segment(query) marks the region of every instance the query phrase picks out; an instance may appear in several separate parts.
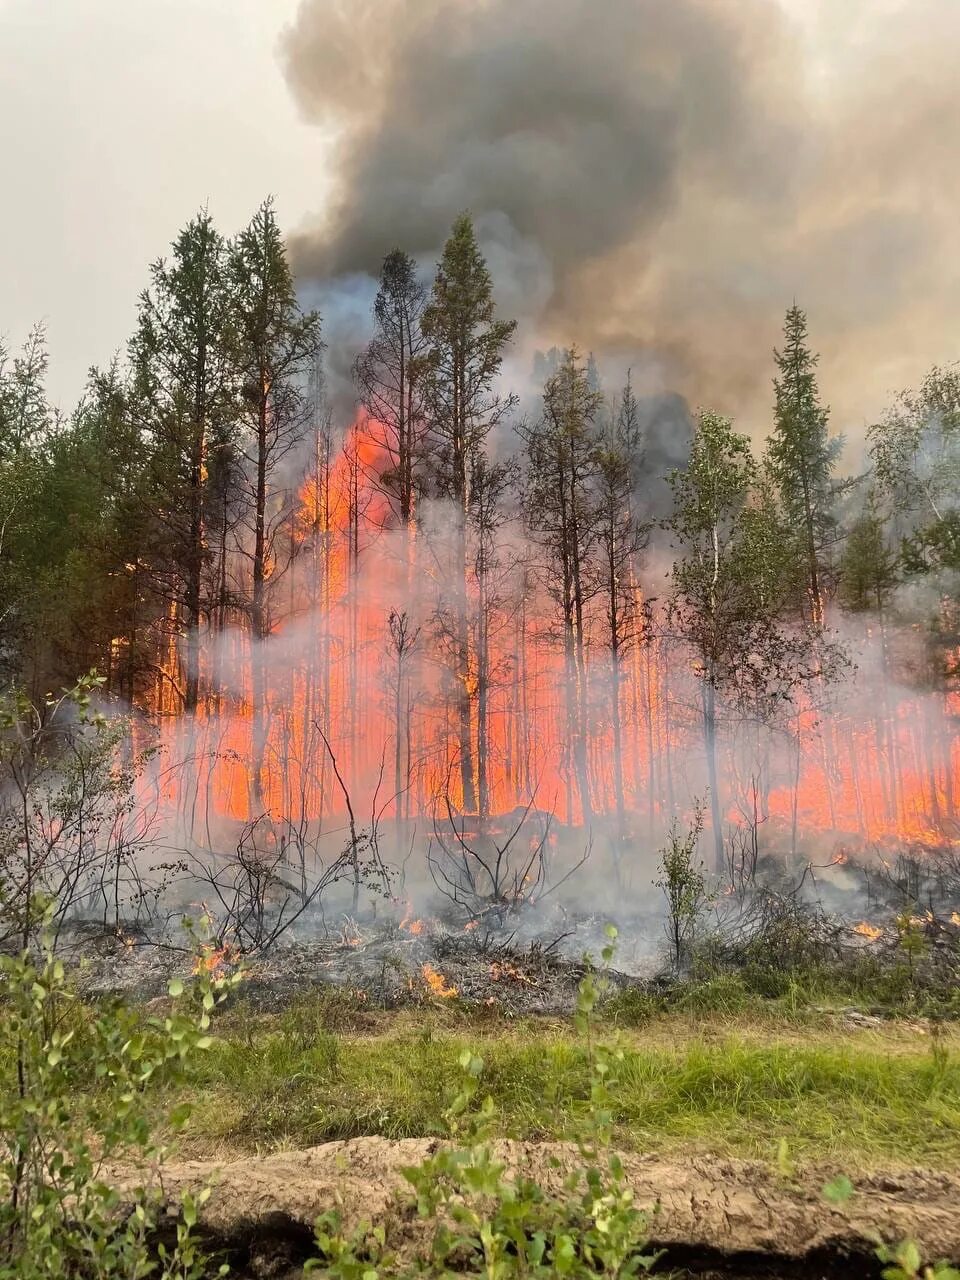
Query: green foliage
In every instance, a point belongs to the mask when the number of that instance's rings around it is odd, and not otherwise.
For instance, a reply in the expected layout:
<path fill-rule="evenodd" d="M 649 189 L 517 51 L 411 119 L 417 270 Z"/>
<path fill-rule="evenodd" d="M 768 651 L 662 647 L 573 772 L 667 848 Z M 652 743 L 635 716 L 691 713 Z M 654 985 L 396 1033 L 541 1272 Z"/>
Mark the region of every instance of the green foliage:
<path fill-rule="evenodd" d="M 374 1227 L 367 1219 L 363 1221 L 352 1231 L 345 1234 L 341 1212 L 334 1210 L 321 1215 L 314 1224 L 314 1237 L 319 1256 L 307 1261 L 304 1267 L 305 1274 L 319 1272 L 333 1280 L 378 1280 L 381 1273 L 380 1266 L 393 1260 L 385 1249 L 385 1229 L 381 1226 Z M 392 1270 L 388 1274 L 395 1276 L 396 1272 Z"/>
<path fill-rule="evenodd" d="M 900 578 L 897 556 L 890 546 L 885 523 L 875 503 L 871 502 L 849 530 L 840 567 L 840 599 L 845 608 L 853 612 L 871 611 L 882 614 L 887 607 Z"/>
<path fill-rule="evenodd" d="M 0 340 L 0 463 L 23 454 L 42 437 L 49 427 L 53 416 L 46 397 L 45 383 L 48 365 L 45 328 L 39 323 L 31 331 L 20 353 L 11 360 L 4 345 Z"/>
<path fill-rule="evenodd" d="M 681 835 L 676 819 L 670 829 L 668 846 L 661 851 L 660 872 L 655 883 L 663 892 L 667 905 L 667 922 L 665 926 L 675 970 L 679 972 L 683 965 L 686 951 L 704 911 L 712 899 L 703 866 L 696 858 L 703 827 L 703 804 L 697 799 L 693 823 L 685 835 Z"/>
<path fill-rule="evenodd" d="M 924 1264 L 919 1246 L 910 1238 L 893 1245 L 880 1242 L 875 1251 L 877 1259 L 885 1266 L 882 1272 L 883 1280 L 960 1280 L 960 1271 L 947 1262 L 941 1261 L 934 1264 Z M 847 1175 L 840 1175 L 823 1187 L 823 1194 L 829 1203 L 839 1206 L 848 1202 L 855 1194 L 855 1187 Z"/>
<path fill-rule="evenodd" d="M 133 914 L 150 903 L 135 862 L 141 847 L 126 824 L 134 805 L 134 780 L 149 752 L 133 753 L 128 746 L 129 723 L 123 718 L 108 719 L 93 706 L 106 681 L 92 671 L 55 697 L 52 693 L 38 706 L 16 688 L 0 695 L 0 941 L 25 947 L 34 939 L 44 907 L 50 903 L 54 943 L 67 917 L 78 912 L 99 916 L 104 926 L 118 927 L 125 912 Z"/>
<path fill-rule="evenodd" d="M 495 318 L 492 278 L 479 247 L 470 215 L 465 213 L 456 219 L 438 264 L 429 302 L 423 312 L 421 326 L 428 347 L 420 365 L 426 401 L 438 438 L 433 460 L 437 488 L 465 511 L 470 474 L 489 432 L 514 404 L 513 398 L 501 398 L 492 391 L 503 360 L 504 352 L 516 329 L 516 323 Z"/>
<path fill-rule="evenodd" d="M 210 1047 L 210 1013 L 236 979 L 201 977 L 181 1006 L 182 984 L 170 984 L 175 1007 L 169 1014 L 142 1022 L 120 1005 L 103 1005 L 92 1019 L 78 1018 L 64 967 L 46 942 L 38 964 L 28 952 L 0 959 L 3 993 L 0 1050 L 3 1073 L 0 1095 L 0 1177 L 4 1190 L 0 1211 L 0 1276 L 26 1280 L 60 1280 L 67 1275 L 106 1280 L 136 1280 L 148 1274 L 171 1280 L 198 1280 L 211 1272 L 192 1235 L 205 1193 L 183 1199 L 175 1246 L 153 1258 L 150 1242 L 160 1206 L 158 1192 L 142 1186 L 122 1195 L 103 1177 L 106 1166 L 125 1160 L 146 1171 L 151 1183 L 157 1183 L 165 1152 L 151 1134 L 144 1091 L 175 1079 L 191 1056 Z M 190 1107 L 180 1104 L 167 1117 L 174 1132 L 189 1119 Z"/>
<path fill-rule="evenodd" d="M 877 1249 L 878 1260 L 885 1265 L 882 1274 L 885 1280 L 960 1280 L 960 1270 L 943 1261 L 928 1266 L 923 1263 L 919 1248 L 913 1240 L 906 1240 L 894 1246 L 881 1245 Z"/>
<path fill-rule="evenodd" d="M 906 618 L 921 628 L 928 647 L 928 668 L 905 673 L 906 678 L 934 688 L 951 687 L 957 675 L 956 654 L 958 629 L 956 576 L 960 568 L 960 370 L 955 366 L 932 368 L 917 389 L 904 391 L 883 418 L 868 430 L 869 449 L 891 546 L 897 549 L 901 577 L 926 579 L 928 589 L 897 601 L 906 609 Z"/>
<path fill-rule="evenodd" d="M 834 1205 L 841 1205 L 847 1202 L 854 1193 L 854 1188 L 849 1178 L 844 1175 L 839 1175 L 823 1186 L 822 1193 L 827 1201 Z"/>

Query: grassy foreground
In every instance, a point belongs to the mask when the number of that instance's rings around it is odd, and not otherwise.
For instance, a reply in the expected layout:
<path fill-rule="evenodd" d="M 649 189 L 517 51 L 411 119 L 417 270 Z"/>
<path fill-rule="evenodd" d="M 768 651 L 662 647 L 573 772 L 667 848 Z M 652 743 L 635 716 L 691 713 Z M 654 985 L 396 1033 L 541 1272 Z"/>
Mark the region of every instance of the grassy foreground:
<path fill-rule="evenodd" d="M 615 1141 L 625 1149 L 666 1152 L 676 1149 L 772 1160 L 784 1138 L 795 1155 L 852 1169 L 894 1164 L 960 1167 L 960 1037 L 955 1030 L 896 1021 L 871 1029 L 851 1029 L 831 1014 L 792 1012 L 768 1004 L 761 1010 L 727 1014 L 661 1013 L 638 1027 L 620 1027 L 625 1056 L 616 1093 Z M 185 1084 L 156 1097 L 157 1116 L 180 1096 L 195 1103 L 190 1127 L 176 1142 L 183 1154 L 201 1155 L 310 1145 L 337 1138 L 376 1134 L 394 1138 L 444 1134 L 443 1114 L 457 1089 L 459 1054 L 469 1047 L 486 1063 L 480 1088 L 494 1099 L 500 1135 L 528 1139 L 562 1139 L 572 1135 L 587 1109 L 590 1085 L 589 1054 L 569 1022 L 530 1019 L 514 1022 L 458 1009 L 453 1001 L 395 1014 L 351 1014 L 339 1000 L 318 994 L 278 1014 L 256 1016 L 237 1008 L 219 1019 L 212 1048 L 191 1063 Z"/>

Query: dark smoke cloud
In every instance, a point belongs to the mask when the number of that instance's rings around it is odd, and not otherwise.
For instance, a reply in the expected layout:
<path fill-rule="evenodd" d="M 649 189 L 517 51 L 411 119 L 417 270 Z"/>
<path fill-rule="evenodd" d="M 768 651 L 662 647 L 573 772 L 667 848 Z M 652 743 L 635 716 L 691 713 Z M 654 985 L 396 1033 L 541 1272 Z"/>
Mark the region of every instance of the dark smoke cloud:
<path fill-rule="evenodd" d="M 796 295 L 809 309 L 830 390 L 843 416 L 875 411 L 888 389 L 927 360 L 945 358 L 944 334 L 960 317 L 952 241 L 958 166 L 960 8 L 937 0 L 845 0 L 842 31 L 830 4 L 810 46 L 776 0 L 306 0 L 284 46 L 290 83 L 306 117 L 339 132 L 337 197 L 322 224 L 294 239 L 295 260 L 302 277 L 317 280 L 376 270 L 385 252 L 398 244 L 427 261 L 435 257 L 454 216 L 466 207 L 476 215 L 505 311 L 533 321 L 536 341 L 570 342 L 629 359 L 638 349 L 656 353 L 664 386 L 763 418 L 769 398 L 769 355 L 784 308 Z"/>

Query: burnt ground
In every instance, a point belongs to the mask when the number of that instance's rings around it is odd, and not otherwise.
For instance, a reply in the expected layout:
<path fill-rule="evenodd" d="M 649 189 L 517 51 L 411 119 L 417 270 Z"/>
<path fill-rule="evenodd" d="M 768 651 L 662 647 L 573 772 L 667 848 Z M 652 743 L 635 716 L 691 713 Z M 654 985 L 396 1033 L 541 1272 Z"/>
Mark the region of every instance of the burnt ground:
<path fill-rule="evenodd" d="M 531 938 L 500 929 L 451 930 L 436 921 L 416 921 L 404 928 L 394 921 L 358 925 L 350 920 L 326 935 L 275 945 L 266 952 L 243 957 L 242 999 L 252 1007 L 273 1011 L 310 992 L 325 988 L 339 990 L 375 1007 L 392 1008 L 421 1004 L 426 1000 L 458 998 L 474 1005 L 489 1004 L 511 1015 L 568 1014 L 575 1006 L 578 986 L 585 971 L 584 954 L 598 956 L 606 940 L 601 919 L 590 917 Z M 135 939 L 120 939 L 102 934 L 82 938 L 78 985 L 85 996 L 119 995 L 142 1003 L 165 995 L 171 977 L 189 977 L 195 961 L 187 949 Z M 626 947 L 638 969 L 646 968 L 646 974 L 607 970 L 607 977 L 616 989 L 646 986 L 658 967 L 644 941 L 646 963 L 635 961 L 641 945 Z"/>
<path fill-rule="evenodd" d="M 925 1257 L 960 1259 L 960 1177 L 915 1170 L 862 1177 L 852 1198 L 841 1207 L 826 1203 L 821 1190 L 832 1171 L 811 1170 L 786 1180 L 759 1163 L 698 1157 L 680 1161 L 627 1153 L 621 1157 L 638 1205 L 658 1209 L 650 1219 L 650 1238 L 667 1251 L 659 1270 L 703 1277 L 851 1278 L 880 1275 L 872 1252 L 878 1231 L 890 1243 L 910 1236 L 919 1243 Z M 437 1149 L 436 1139 L 393 1141 L 371 1136 L 305 1150 L 232 1160 L 219 1164 L 188 1162 L 167 1166 L 163 1187 L 172 1197 L 208 1182 L 214 1189 L 203 1211 L 202 1226 L 212 1246 L 225 1251 L 241 1275 L 262 1280 L 298 1277 L 311 1248 L 312 1223 L 323 1212 L 339 1208 L 348 1228 L 367 1218 L 386 1227 L 388 1248 L 402 1264 L 411 1262 L 427 1248 L 429 1227 L 417 1218 L 400 1167 L 416 1163 Z M 496 1155 L 514 1169 L 557 1191 L 579 1156 L 570 1144 L 494 1143 Z"/>

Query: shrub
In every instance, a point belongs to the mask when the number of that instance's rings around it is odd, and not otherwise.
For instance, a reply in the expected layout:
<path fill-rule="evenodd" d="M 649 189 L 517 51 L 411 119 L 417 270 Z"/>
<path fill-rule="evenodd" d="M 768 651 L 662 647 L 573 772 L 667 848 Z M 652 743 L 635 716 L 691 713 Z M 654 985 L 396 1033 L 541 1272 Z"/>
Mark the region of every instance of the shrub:
<path fill-rule="evenodd" d="M 696 853 L 702 831 L 704 810 L 701 802 L 697 800 L 693 825 L 682 837 L 676 821 L 671 828 L 668 846 L 661 851 L 660 872 L 656 882 L 666 898 L 668 914 L 666 928 L 673 966 L 677 973 L 681 970 L 687 950 L 704 910 L 712 899 L 708 889 L 703 863 L 696 860 Z"/>
<path fill-rule="evenodd" d="M 68 1275 L 96 1280 L 136 1280 L 148 1274 L 167 1280 L 194 1280 L 210 1274 L 192 1233 L 204 1195 L 183 1198 L 175 1246 L 152 1253 L 151 1244 L 160 1207 L 158 1194 L 138 1187 L 124 1201 L 103 1175 L 108 1163 L 133 1160 L 158 1185 L 164 1152 L 152 1138 L 142 1094 L 147 1086 L 169 1078 L 191 1056 L 209 1046 L 210 1013 L 235 980 L 205 973 L 186 997 L 180 982 L 170 984 L 175 1008 L 169 1015 L 142 1023 L 120 1005 L 104 1005 L 91 1017 L 79 1016 L 63 966 L 47 941 L 38 962 L 27 951 L 16 957 L 0 957 L 3 998 L 0 1045 L 3 1073 L 0 1113 L 0 1276 L 5 1280 L 59 1280 Z M 175 1128 L 185 1124 L 190 1108 L 180 1105 L 169 1118 Z"/>

